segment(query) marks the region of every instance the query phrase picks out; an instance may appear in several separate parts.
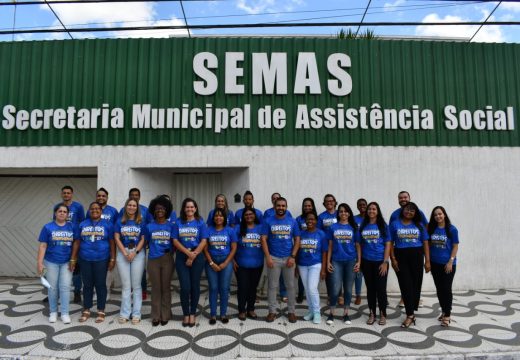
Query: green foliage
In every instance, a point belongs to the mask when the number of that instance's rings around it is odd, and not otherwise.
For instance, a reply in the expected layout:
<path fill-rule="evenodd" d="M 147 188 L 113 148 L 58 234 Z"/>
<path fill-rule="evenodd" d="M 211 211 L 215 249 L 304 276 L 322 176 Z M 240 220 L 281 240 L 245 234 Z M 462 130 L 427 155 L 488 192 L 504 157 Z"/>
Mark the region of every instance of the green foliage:
<path fill-rule="evenodd" d="M 376 39 L 378 38 L 375 34 L 374 30 L 368 29 L 356 35 L 356 33 L 350 28 L 346 30 L 342 29 L 337 33 L 337 38 L 340 39 L 370 39 L 368 40 Z"/>

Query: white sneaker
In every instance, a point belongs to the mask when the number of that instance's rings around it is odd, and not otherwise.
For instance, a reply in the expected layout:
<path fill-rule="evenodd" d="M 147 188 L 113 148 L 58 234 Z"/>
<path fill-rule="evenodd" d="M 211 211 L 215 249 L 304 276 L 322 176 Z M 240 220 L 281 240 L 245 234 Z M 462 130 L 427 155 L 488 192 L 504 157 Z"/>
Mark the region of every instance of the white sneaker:
<path fill-rule="evenodd" d="M 315 312 L 313 316 L 313 320 L 312 320 L 314 324 L 320 324 L 321 322 L 321 314 L 319 312 Z"/>
<path fill-rule="evenodd" d="M 50 312 L 49 321 L 51 323 L 56 323 L 57 319 L 57 313 L 55 312 L 51 313 Z"/>
<path fill-rule="evenodd" d="M 67 314 L 63 315 L 62 313 L 61 318 L 62 322 L 65 324 L 69 324 L 71 323 L 71 319 L 69 315 Z"/>

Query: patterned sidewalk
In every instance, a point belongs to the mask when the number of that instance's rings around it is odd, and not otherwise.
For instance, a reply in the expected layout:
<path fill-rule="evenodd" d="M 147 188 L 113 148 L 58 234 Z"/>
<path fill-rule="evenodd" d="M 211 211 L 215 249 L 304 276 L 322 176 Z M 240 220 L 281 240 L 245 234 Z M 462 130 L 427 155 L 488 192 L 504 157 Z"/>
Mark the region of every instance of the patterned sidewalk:
<path fill-rule="evenodd" d="M 0 359 L 45 359 L 49 358 L 70 359 L 97 359 L 109 357 L 113 359 L 136 360 L 151 358 L 199 359 L 204 358 L 226 359 L 241 358 L 341 358 L 349 357 L 378 358 L 478 359 L 493 358 L 520 359 L 520 289 L 487 291 L 473 290 L 455 293 L 451 327 L 447 329 L 441 327 L 436 319 L 439 314 L 437 297 L 431 293 L 423 293 L 424 307 L 417 312 L 417 325 L 407 329 L 400 329 L 400 323 L 405 317 L 396 305 L 400 296 L 393 294 L 389 297 L 388 321 L 387 326 L 365 325 L 368 313 L 365 298 L 360 306 L 353 305 L 351 312 L 352 325 L 344 325 L 338 317 L 332 326 L 327 325 L 324 318 L 319 326 L 300 320 L 293 325 L 286 320 L 285 312 L 273 323 L 266 323 L 267 305 L 264 297 L 257 306 L 258 320 L 239 321 L 237 317 L 236 296 L 231 296 L 229 313 L 231 320 L 226 326 L 218 322 L 215 326 L 208 325 L 209 309 L 207 297 L 207 286 L 203 286 L 197 326 L 193 328 L 182 328 L 178 289 L 173 287 L 172 310 L 175 318 L 165 326 L 152 327 L 150 321 L 150 300 L 143 302 L 143 321 L 138 325 L 119 325 L 118 318 L 120 293 L 116 288 L 107 304 L 107 320 L 98 326 L 92 318 L 82 325 L 77 321 L 82 307 L 71 303 L 72 324 L 65 325 L 59 321 L 50 325 L 47 320 L 48 312 L 46 305 L 41 301 L 45 296 L 44 290 L 37 279 L 1 278 L 0 283 Z M 297 305 L 297 314 L 300 318 L 306 311 L 306 304 Z"/>

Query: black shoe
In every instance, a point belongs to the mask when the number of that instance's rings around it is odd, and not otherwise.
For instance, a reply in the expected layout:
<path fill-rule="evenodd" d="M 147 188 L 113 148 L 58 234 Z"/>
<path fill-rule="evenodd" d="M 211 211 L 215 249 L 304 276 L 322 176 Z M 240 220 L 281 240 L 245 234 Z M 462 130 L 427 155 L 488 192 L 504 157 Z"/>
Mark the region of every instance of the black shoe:
<path fill-rule="evenodd" d="M 163 326 L 164 326 L 168 324 L 168 320 L 165 320 L 160 322 L 162 327 Z"/>
<path fill-rule="evenodd" d="M 303 303 L 303 295 L 301 296 L 297 296 L 296 301 L 296 303 L 301 304 Z"/>
<path fill-rule="evenodd" d="M 74 293 L 73 303 L 74 302 L 76 304 L 81 304 L 82 300 L 81 298 L 81 294 L 79 293 Z"/>
<path fill-rule="evenodd" d="M 44 303 L 48 303 L 49 299 L 48 301 L 48 297 L 46 297 L 41 301 Z"/>
<path fill-rule="evenodd" d="M 216 319 L 217 318 L 214 317 L 210 318 L 209 323 L 211 325 L 215 325 L 216 323 Z"/>
<path fill-rule="evenodd" d="M 229 323 L 229 318 L 227 316 L 223 316 L 221 317 L 221 321 L 224 325 L 225 324 Z"/>
<path fill-rule="evenodd" d="M 152 321 L 152 326 L 155 327 L 159 325 L 160 321 L 160 320 L 155 319 L 153 320 Z"/>

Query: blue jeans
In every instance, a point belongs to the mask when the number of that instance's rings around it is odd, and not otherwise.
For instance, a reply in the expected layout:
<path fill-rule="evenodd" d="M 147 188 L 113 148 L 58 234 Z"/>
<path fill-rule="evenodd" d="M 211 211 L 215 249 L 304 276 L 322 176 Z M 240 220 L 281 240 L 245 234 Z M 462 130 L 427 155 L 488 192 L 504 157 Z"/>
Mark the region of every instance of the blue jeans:
<path fill-rule="evenodd" d="M 72 273 L 69 269 L 69 263 L 59 264 L 44 260 L 44 266 L 47 271 L 45 276 L 52 288 L 48 289 L 49 308 L 51 313 L 55 313 L 58 312 L 58 293 L 61 300 L 61 316 L 69 314 L 70 289 L 71 285 Z"/>
<path fill-rule="evenodd" d="M 320 313 L 320 297 L 318 287 L 320 281 L 321 263 L 309 266 L 298 266 L 300 275 L 305 289 L 307 301 L 308 303 L 309 311 L 313 313 Z"/>
<path fill-rule="evenodd" d="M 187 256 L 178 250 L 175 264 L 179 280 L 181 305 L 183 313 L 183 316 L 195 315 L 200 296 L 200 281 L 204 267 L 205 261 L 203 254 L 198 255 L 193 262 L 191 268 L 186 265 Z"/>
<path fill-rule="evenodd" d="M 107 293 L 106 279 L 108 268 L 108 259 L 99 261 L 91 261 L 80 259 L 81 273 L 83 284 L 83 305 L 84 309 L 90 309 L 93 305 L 93 292 L 94 286 L 96 290 L 97 306 L 97 310 L 103 311 L 105 309 Z"/>
<path fill-rule="evenodd" d="M 130 319 L 130 315 L 134 318 L 141 318 L 142 297 L 141 282 L 145 265 L 145 252 L 141 252 L 135 256 L 132 262 L 128 262 L 125 256 L 119 250 L 117 253 L 117 267 L 120 275 L 122 287 L 121 302 L 120 316 L 126 319 Z M 127 253 L 131 252 L 133 250 L 126 249 Z M 132 307 L 132 298 L 133 300 L 133 310 Z"/>
<path fill-rule="evenodd" d="M 227 312 L 230 289 L 230 284 L 233 271 L 233 265 L 231 261 L 225 268 L 218 272 L 212 269 L 206 261 L 206 270 L 209 286 L 209 293 L 210 315 L 211 317 L 215 317 L 217 313 L 217 299 L 220 294 L 220 316 L 226 316 Z M 224 262 L 227 256 L 212 256 L 213 261 L 217 264 L 220 264 Z"/>
<path fill-rule="evenodd" d="M 360 270 L 355 276 L 355 294 L 356 296 L 360 296 L 361 294 L 363 279 L 363 274 Z"/>
<path fill-rule="evenodd" d="M 337 306 L 337 300 L 341 290 L 342 286 L 344 290 L 344 309 L 349 309 L 352 295 L 352 289 L 354 281 L 355 276 L 354 267 L 356 263 L 356 260 L 349 260 L 347 261 L 332 261 L 334 272 L 332 273 L 333 285 L 333 292 L 330 298 L 330 308 L 333 309 Z"/>

